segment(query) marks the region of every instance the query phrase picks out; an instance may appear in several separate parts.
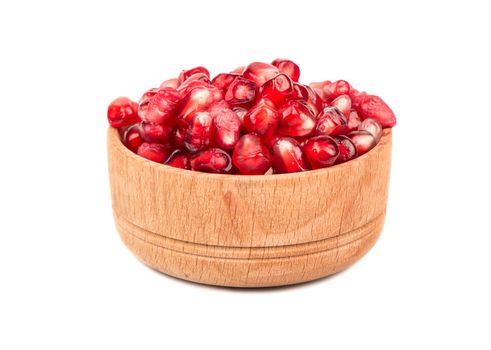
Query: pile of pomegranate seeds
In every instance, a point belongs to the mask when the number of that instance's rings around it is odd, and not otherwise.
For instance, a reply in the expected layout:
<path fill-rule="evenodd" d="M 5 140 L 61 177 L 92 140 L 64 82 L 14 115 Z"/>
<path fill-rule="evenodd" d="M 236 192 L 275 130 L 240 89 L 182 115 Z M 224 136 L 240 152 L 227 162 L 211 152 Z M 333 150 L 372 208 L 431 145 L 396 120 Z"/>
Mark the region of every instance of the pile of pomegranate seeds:
<path fill-rule="evenodd" d="M 209 72 L 204 66 L 182 71 L 177 78 L 166 80 L 159 87 L 147 90 L 137 103 L 125 97 L 119 97 L 111 103 L 108 109 L 108 119 L 111 126 L 119 129 L 123 142 L 130 150 L 147 159 L 179 168 L 205 172 L 252 175 L 291 173 L 328 167 L 351 160 L 371 150 L 381 139 L 383 128 L 391 128 L 397 123 L 394 113 L 380 97 L 356 90 L 347 81 L 339 80 L 334 82 L 326 81 L 304 85 L 299 83 L 300 71 L 298 65 L 288 59 L 276 59 L 271 64 L 254 62 L 245 67 L 240 67 L 229 73 L 220 73 L 211 80 Z"/>

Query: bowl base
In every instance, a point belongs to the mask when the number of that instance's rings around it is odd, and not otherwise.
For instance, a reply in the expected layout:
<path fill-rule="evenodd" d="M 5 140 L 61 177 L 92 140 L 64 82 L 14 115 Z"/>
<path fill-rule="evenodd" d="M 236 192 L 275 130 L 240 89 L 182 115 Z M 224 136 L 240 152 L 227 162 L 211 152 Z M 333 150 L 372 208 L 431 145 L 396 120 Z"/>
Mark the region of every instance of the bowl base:
<path fill-rule="evenodd" d="M 154 269 L 174 277 L 199 283 L 218 286 L 250 288 L 278 286 L 296 284 L 314 280 L 328 276 L 347 268 L 368 252 L 378 239 L 383 227 L 385 213 L 358 229 L 324 240 L 287 246 L 265 247 L 234 247 L 212 246 L 181 241 L 165 237 L 145 230 L 115 214 L 115 219 L 120 236 L 125 245 L 144 263 Z"/>

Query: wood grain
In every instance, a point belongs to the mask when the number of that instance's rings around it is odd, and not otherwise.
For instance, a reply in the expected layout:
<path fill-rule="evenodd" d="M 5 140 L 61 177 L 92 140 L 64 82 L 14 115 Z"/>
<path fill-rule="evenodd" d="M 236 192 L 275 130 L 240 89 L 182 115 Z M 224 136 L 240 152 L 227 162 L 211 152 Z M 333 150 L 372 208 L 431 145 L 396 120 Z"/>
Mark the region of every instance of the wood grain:
<path fill-rule="evenodd" d="M 356 261 L 368 251 L 376 241 L 383 227 L 388 191 L 391 150 L 391 130 L 387 129 L 378 145 L 371 151 L 355 160 L 331 168 L 295 174 L 260 176 L 217 175 L 187 171 L 151 162 L 135 155 L 123 146 L 116 130 L 109 128 L 108 135 L 109 168 L 114 217 L 120 236 L 130 250 L 146 264 L 169 275 L 197 282 L 224 286 L 247 287 L 262 287 L 298 283 L 315 279 L 340 271 Z"/>

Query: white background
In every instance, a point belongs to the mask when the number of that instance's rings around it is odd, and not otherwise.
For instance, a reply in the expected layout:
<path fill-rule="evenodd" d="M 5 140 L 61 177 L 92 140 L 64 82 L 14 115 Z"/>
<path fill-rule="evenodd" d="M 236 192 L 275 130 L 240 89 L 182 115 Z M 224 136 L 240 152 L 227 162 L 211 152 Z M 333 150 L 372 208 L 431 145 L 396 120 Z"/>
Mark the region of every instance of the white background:
<path fill-rule="evenodd" d="M 236 1 L 179 1 L 145 2 L 2 1 L 0 8 L 0 156 L 0 349 L 450 349 L 490 349 L 491 320 L 490 137 L 490 20 L 485 1 L 406 2 Z M 378 244 L 357 265 L 335 276 L 301 286 L 263 290 L 232 290 L 186 283 L 154 272 L 137 261 L 120 241 L 113 224 L 108 183 L 105 142 L 107 103 L 121 94 L 138 100 L 143 91 L 177 75 L 181 69 L 204 65 L 214 74 L 257 60 L 270 61 L 277 57 L 288 57 L 301 65 L 303 81 L 345 78 L 356 87 L 382 96 L 396 112 L 399 122 L 394 131 L 393 167 L 386 225 Z"/>

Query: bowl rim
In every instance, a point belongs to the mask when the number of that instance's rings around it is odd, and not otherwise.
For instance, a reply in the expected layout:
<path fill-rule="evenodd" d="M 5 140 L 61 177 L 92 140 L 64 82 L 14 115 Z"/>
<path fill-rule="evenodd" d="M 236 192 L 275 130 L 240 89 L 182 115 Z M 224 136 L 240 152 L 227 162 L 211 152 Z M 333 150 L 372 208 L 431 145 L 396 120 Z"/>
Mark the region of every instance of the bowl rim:
<path fill-rule="evenodd" d="M 194 171 L 173 167 L 165 164 L 152 161 L 138 155 L 130 150 L 124 145 L 117 129 L 110 126 L 108 128 L 108 143 L 116 146 L 118 151 L 122 152 L 125 156 L 133 159 L 141 163 L 146 166 L 151 167 L 159 171 L 164 171 L 168 173 L 174 173 L 186 176 L 205 178 L 209 177 L 217 179 L 240 181 L 247 182 L 265 180 L 280 180 L 302 178 L 312 176 L 323 175 L 335 172 L 340 171 L 349 166 L 353 166 L 376 153 L 375 151 L 387 143 L 392 133 L 392 128 L 384 128 L 382 136 L 376 146 L 368 152 L 350 161 L 325 168 L 293 173 L 258 175 L 219 174 Z M 117 142 L 112 142 L 114 140 Z"/>

